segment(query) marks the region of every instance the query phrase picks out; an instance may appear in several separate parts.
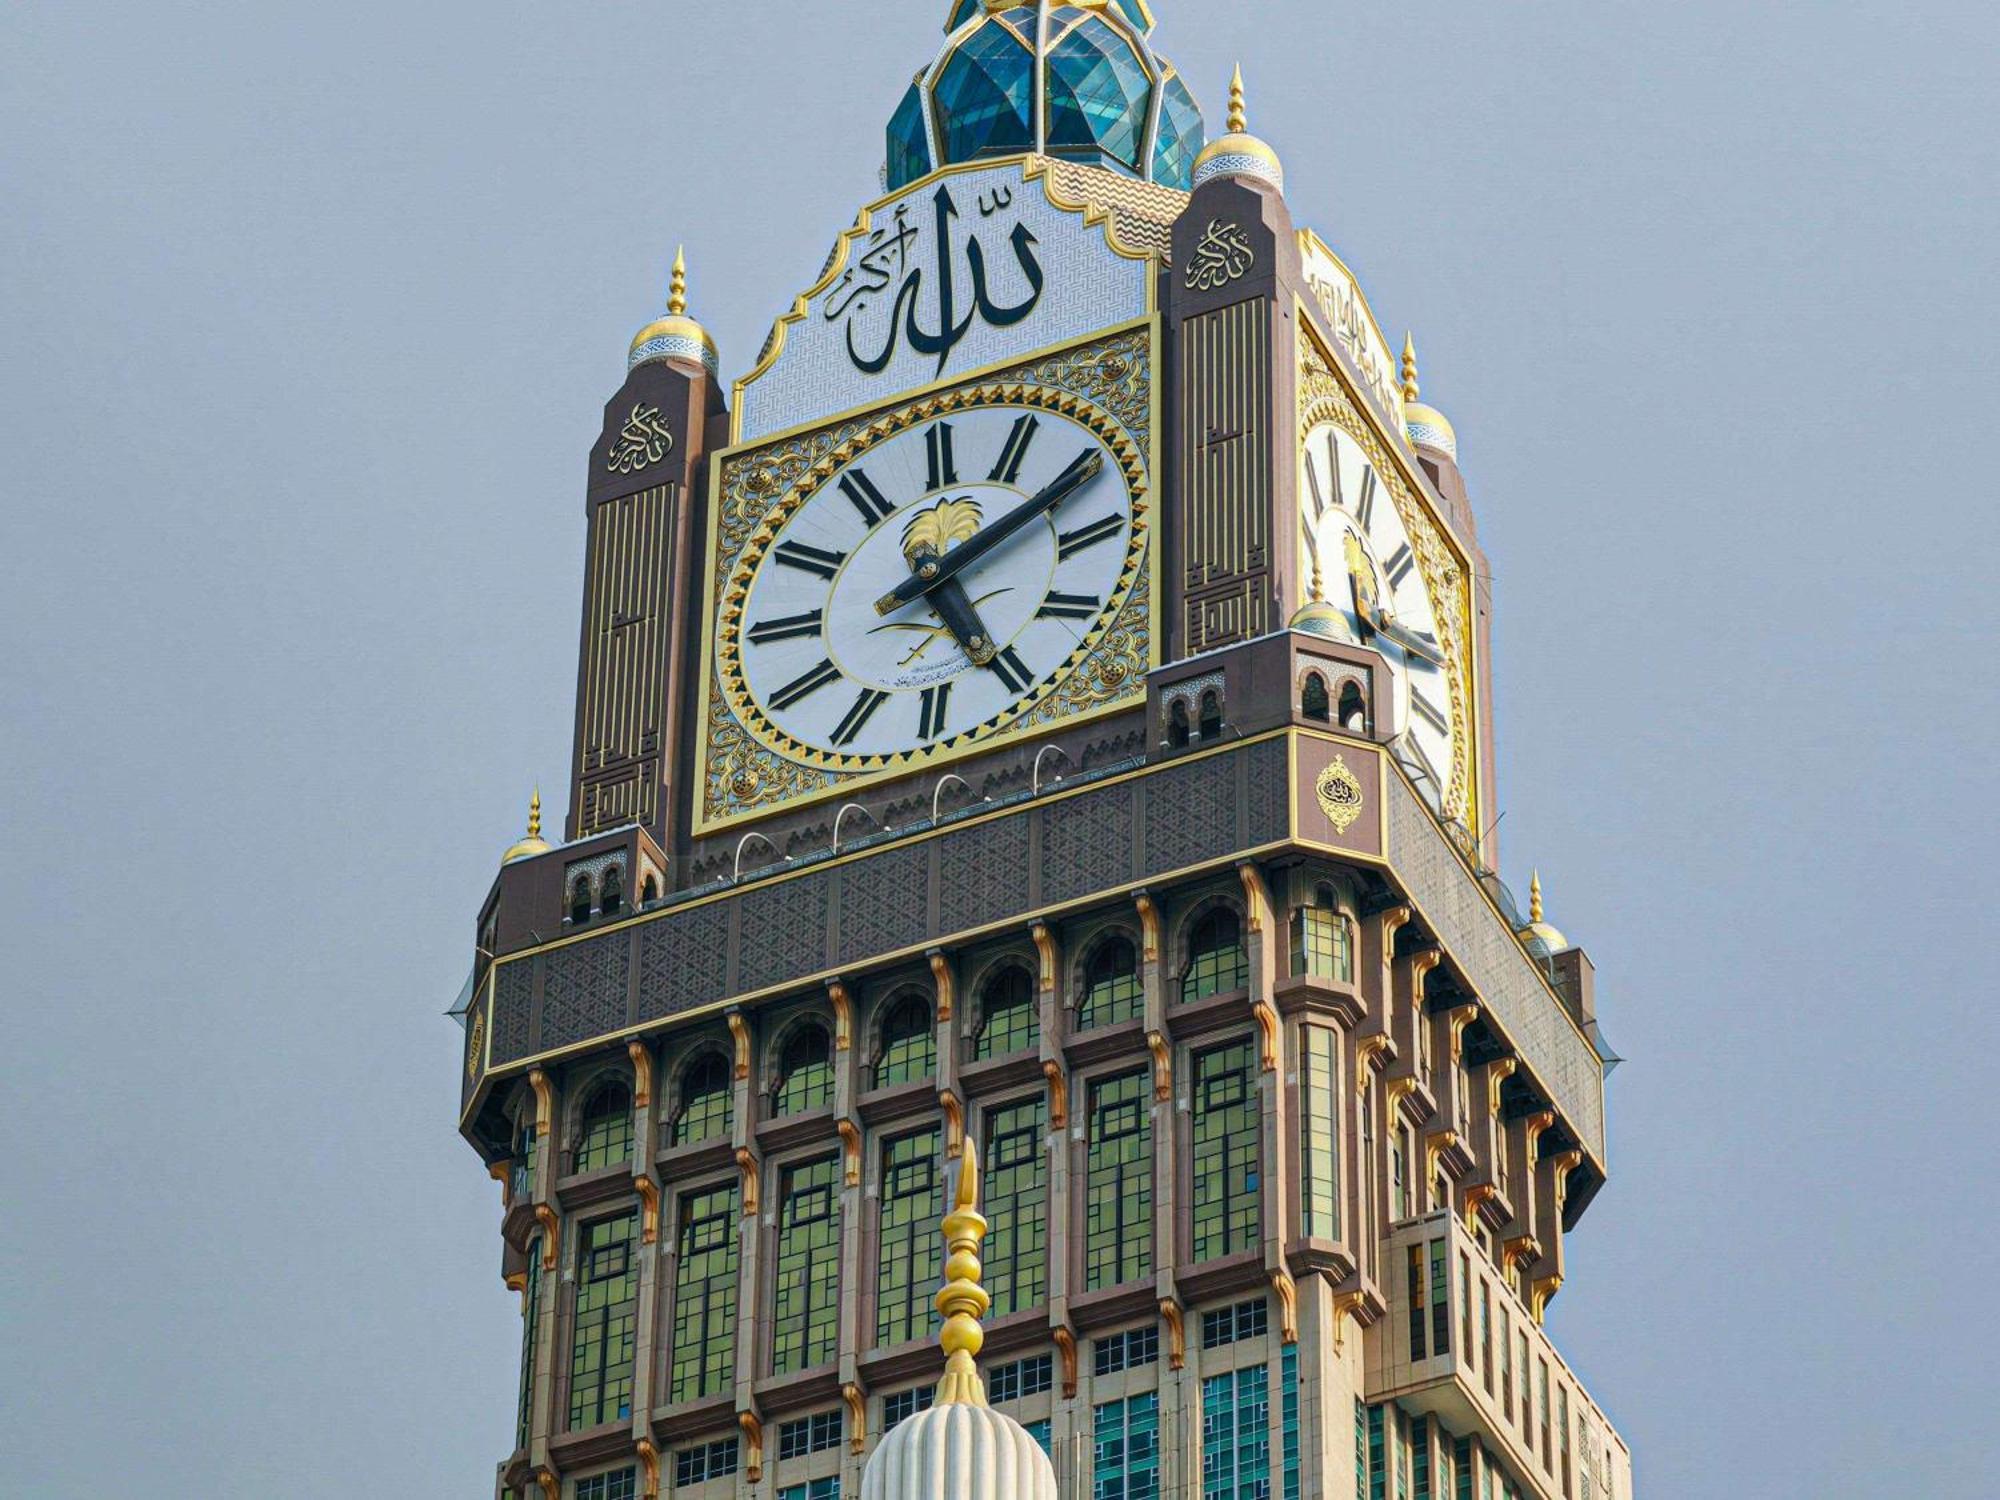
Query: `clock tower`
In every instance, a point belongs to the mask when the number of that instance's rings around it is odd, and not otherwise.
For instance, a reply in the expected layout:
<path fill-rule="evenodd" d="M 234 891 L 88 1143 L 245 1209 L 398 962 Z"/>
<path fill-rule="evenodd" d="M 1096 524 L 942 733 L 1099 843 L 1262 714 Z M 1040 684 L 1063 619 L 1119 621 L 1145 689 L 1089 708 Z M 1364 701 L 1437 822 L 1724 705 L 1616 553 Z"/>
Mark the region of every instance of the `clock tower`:
<path fill-rule="evenodd" d="M 481 905 L 465 1025 L 460 1128 L 502 1185 L 502 1275 L 521 1297 L 519 1388 L 495 1496 L 598 1500 L 663 1494 L 814 1500 L 857 1494 L 863 1456 L 932 1397 L 931 1236 L 970 1138 L 979 1143 L 989 1393 L 1046 1447 L 1064 1496 L 1611 1498 L 1631 1493 L 1626 1447 L 1542 1326 L 1565 1272 L 1564 1238 L 1606 1179 L 1602 1043 L 1588 958 L 1501 883 L 1494 844 L 1488 577 L 1452 431 L 1327 240 L 1294 220 L 1277 151 L 1251 131 L 1240 73 L 1213 139 L 1141 0 L 953 0 L 941 43 L 889 116 L 881 193 L 790 288 L 759 356 L 727 384 L 677 255 L 665 314 L 639 331 L 589 459 L 574 762 L 558 846 L 532 821 Z"/>

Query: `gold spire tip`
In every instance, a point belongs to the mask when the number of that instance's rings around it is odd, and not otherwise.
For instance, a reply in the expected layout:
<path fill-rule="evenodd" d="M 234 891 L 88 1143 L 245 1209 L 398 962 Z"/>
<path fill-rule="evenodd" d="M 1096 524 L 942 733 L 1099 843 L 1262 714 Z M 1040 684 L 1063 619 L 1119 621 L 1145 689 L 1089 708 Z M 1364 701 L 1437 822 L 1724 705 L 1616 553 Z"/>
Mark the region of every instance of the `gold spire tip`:
<path fill-rule="evenodd" d="M 1531 894 L 1530 917 L 1531 923 L 1540 923 L 1543 919 L 1543 901 L 1542 886 L 1537 869 L 1531 877 Z"/>
<path fill-rule="evenodd" d="M 1244 133 L 1247 129 L 1247 117 L 1240 61 L 1235 67 L 1230 88 L 1230 100 L 1227 119 L 1227 130 L 1232 133 Z"/>
<path fill-rule="evenodd" d="M 668 302 L 668 314 L 674 316 L 681 316 L 685 314 L 687 302 L 686 295 L 686 268 L 683 246 L 678 247 L 672 269 Z"/>
<path fill-rule="evenodd" d="M 1412 336 L 1407 331 L 1401 359 L 1402 393 L 1405 401 L 1414 402 L 1418 399 L 1419 392 L 1417 363 Z"/>
<path fill-rule="evenodd" d="M 541 819 L 541 800 L 538 787 L 532 792 L 527 830 L 528 838 L 540 837 Z"/>
<path fill-rule="evenodd" d="M 980 1320 L 992 1303 L 981 1283 L 982 1267 L 978 1253 L 989 1223 L 978 1211 L 979 1169 L 976 1145 L 968 1135 L 963 1142 L 953 1207 L 941 1223 L 948 1251 L 944 1286 L 934 1301 L 945 1320 L 939 1341 L 947 1357 L 945 1373 L 937 1388 L 936 1404 L 988 1405 L 985 1389 L 974 1360 L 985 1342 Z"/>

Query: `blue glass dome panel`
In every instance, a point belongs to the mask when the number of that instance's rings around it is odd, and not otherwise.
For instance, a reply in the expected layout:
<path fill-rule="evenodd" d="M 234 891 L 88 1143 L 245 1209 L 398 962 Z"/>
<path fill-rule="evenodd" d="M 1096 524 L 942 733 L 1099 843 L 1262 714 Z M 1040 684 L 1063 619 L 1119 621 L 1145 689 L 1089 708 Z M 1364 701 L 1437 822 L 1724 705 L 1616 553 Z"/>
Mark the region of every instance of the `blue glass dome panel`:
<path fill-rule="evenodd" d="M 887 186 L 893 190 L 919 178 L 932 169 L 924 123 L 921 90 L 913 83 L 899 104 L 887 127 Z"/>
<path fill-rule="evenodd" d="M 982 155 L 1029 151 L 1033 145 L 1032 56 L 1007 28 L 990 18 L 953 51 L 940 73 L 933 90 L 942 154 L 947 161 L 964 162 Z"/>
<path fill-rule="evenodd" d="M 1190 190 L 1194 163 L 1205 143 L 1205 125 L 1199 108 L 1177 74 L 1169 73 L 1162 84 L 1162 104 L 1153 165 L 1153 181 L 1185 191 Z"/>
<path fill-rule="evenodd" d="M 1137 171 L 1150 101 L 1151 84 L 1146 70 L 1128 42 L 1113 27 L 1092 16 L 1064 35 L 1050 50 L 1048 65 L 1048 145 L 1052 151 L 1065 152 L 1094 148 Z"/>

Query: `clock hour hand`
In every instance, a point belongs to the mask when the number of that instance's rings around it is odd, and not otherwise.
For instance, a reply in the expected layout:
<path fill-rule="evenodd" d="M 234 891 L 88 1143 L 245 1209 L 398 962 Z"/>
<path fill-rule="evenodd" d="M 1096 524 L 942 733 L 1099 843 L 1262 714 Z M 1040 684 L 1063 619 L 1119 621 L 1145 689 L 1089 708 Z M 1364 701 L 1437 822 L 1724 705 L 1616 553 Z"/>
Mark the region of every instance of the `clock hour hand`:
<path fill-rule="evenodd" d="M 955 577 L 947 577 L 930 590 L 929 603 L 973 665 L 984 665 L 992 659 L 996 649 L 962 583 Z"/>
<path fill-rule="evenodd" d="M 1390 615 L 1383 613 L 1374 621 L 1374 628 L 1397 644 L 1408 653 L 1439 667 L 1444 666 L 1444 658 L 1438 645 L 1415 632 L 1405 628 Z"/>
<path fill-rule="evenodd" d="M 885 615 L 934 588 L 972 565 L 1036 517 L 1047 512 L 1101 471 L 1103 458 L 1097 450 L 1086 450 L 1041 491 L 942 555 L 921 558 L 911 576 L 875 602 L 877 613 Z"/>

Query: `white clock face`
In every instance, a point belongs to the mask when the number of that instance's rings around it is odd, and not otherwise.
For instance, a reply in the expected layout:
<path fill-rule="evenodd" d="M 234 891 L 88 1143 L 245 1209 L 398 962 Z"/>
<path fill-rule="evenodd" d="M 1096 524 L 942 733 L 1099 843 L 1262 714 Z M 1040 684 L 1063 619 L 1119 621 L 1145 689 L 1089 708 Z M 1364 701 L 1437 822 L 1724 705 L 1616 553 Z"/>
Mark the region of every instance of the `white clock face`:
<path fill-rule="evenodd" d="M 1305 589 L 1312 589 L 1315 560 L 1323 597 L 1347 614 L 1356 639 L 1381 651 L 1392 667 L 1391 733 L 1399 756 L 1433 806 L 1441 806 L 1452 781 L 1459 746 L 1451 681 L 1455 667 L 1441 639 L 1428 586 L 1395 503 L 1357 441 L 1330 421 L 1312 428 L 1301 455 L 1300 493 Z"/>
<path fill-rule="evenodd" d="M 1067 671 L 1088 641 L 1121 606 L 1145 543 L 1135 532 L 1130 482 L 1110 445 L 1085 423 L 1049 410 L 995 405 L 964 408 L 902 428 L 866 448 L 796 506 L 750 567 L 741 616 L 725 620 L 724 633 L 740 658 L 747 722 L 772 734 L 790 755 L 833 757 L 848 765 L 919 751 L 1007 721 Z M 1084 455 L 1097 455 L 1102 468 L 1054 505 L 1029 518 L 943 582 L 885 610 L 878 608 L 928 560 L 950 569 L 954 548 L 980 546 Z"/>

